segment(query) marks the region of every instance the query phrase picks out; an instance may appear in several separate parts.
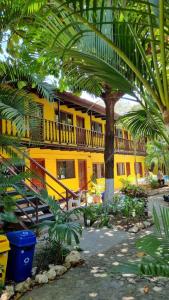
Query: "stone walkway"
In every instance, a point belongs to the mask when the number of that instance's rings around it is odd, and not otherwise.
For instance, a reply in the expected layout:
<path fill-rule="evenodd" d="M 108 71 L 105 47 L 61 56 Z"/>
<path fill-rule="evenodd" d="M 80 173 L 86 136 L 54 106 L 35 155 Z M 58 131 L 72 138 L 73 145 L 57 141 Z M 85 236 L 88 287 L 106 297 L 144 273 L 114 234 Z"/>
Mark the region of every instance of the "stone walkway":
<path fill-rule="evenodd" d="M 138 259 L 137 252 L 135 245 L 135 241 L 138 236 L 122 231 L 106 229 L 108 228 L 98 229 L 91 228 L 84 231 L 83 237 L 81 241 L 81 248 L 84 249 L 83 254 L 85 258 L 85 264 L 70 270 L 61 278 L 41 287 L 36 287 L 30 292 L 25 295 L 20 299 L 25 300 L 78 300 L 88 300 L 92 299 L 99 300 L 145 300 L 169 299 L 168 295 L 169 287 L 169 279 L 157 278 L 148 278 L 136 276 L 113 274 L 111 272 L 113 265 L 116 265 L 117 261 L 128 261 L 131 259 Z M 160 204 L 165 205 L 161 197 L 154 196 L 149 199 L 149 205 L 150 211 L 154 203 L 158 208 Z"/>

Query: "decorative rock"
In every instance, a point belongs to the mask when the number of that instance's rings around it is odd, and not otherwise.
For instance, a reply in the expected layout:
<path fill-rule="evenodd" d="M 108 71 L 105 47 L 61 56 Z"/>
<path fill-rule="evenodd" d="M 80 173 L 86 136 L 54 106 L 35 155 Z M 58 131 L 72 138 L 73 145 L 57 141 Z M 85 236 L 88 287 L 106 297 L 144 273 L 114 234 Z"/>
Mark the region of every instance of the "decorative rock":
<path fill-rule="evenodd" d="M 48 278 L 48 280 L 54 280 L 56 276 L 56 271 L 54 269 L 50 269 L 46 274 Z"/>
<path fill-rule="evenodd" d="M 132 226 L 134 227 L 129 228 L 128 232 L 133 233 L 137 233 L 139 230 L 140 229 L 136 226 Z"/>
<path fill-rule="evenodd" d="M 143 223 L 146 228 L 151 226 L 151 223 L 147 221 L 143 221 Z"/>
<path fill-rule="evenodd" d="M 127 281 L 132 284 L 136 284 L 136 283 L 135 279 L 129 277 L 128 279 L 127 277 Z"/>
<path fill-rule="evenodd" d="M 66 262 L 62 265 L 65 267 L 67 268 L 65 269 L 70 269 L 71 267 L 71 266 L 70 262 Z"/>
<path fill-rule="evenodd" d="M 30 289 L 31 285 L 32 285 L 32 281 L 31 278 L 27 278 L 26 281 L 24 281 L 20 283 L 18 283 L 15 287 L 15 291 L 21 293 L 23 293 Z"/>
<path fill-rule="evenodd" d="M 60 276 L 64 274 L 67 270 L 67 268 L 65 266 L 61 265 L 57 265 L 53 266 L 50 270 L 51 271 L 53 271 L 57 274 L 54 276 Z"/>
<path fill-rule="evenodd" d="M 159 292 L 162 291 L 162 287 L 154 286 L 153 289 L 155 292 Z"/>
<path fill-rule="evenodd" d="M 25 284 L 24 286 L 25 282 L 20 282 L 22 283 L 18 283 L 15 288 L 15 291 L 21 293 L 25 292 Z"/>
<path fill-rule="evenodd" d="M 145 228 L 145 224 L 144 226 L 143 222 L 139 222 L 135 224 L 139 229 L 144 229 Z"/>
<path fill-rule="evenodd" d="M 1 296 L 0 300 L 9 300 L 11 296 L 10 297 L 7 291 L 4 291 L 1 295 Z"/>
<path fill-rule="evenodd" d="M 36 274 L 35 281 L 36 283 L 41 284 L 48 283 L 48 278 L 46 274 L 38 274 L 37 276 Z"/>
<path fill-rule="evenodd" d="M 122 274 L 122 277 L 128 278 L 132 278 L 136 277 L 136 274 L 130 273 L 126 273 Z"/>
<path fill-rule="evenodd" d="M 49 266 L 49 270 L 50 269 L 54 267 L 56 265 L 52 264 L 49 264 L 48 268 Z"/>
<path fill-rule="evenodd" d="M 81 261 L 81 258 L 79 252 L 77 251 L 72 251 L 66 256 L 65 261 L 65 263 L 70 263 L 72 267 L 73 266 L 77 266 Z"/>
<path fill-rule="evenodd" d="M 12 286 L 6 286 L 5 290 L 2 294 L 0 300 L 8 300 L 13 296 L 15 292 L 14 291 L 14 287 Z"/>
<path fill-rule="evenodd" d="M 37 272 L 37 267 L 33 267 L 32 270 L 32 276 L 35 276 Z"/>

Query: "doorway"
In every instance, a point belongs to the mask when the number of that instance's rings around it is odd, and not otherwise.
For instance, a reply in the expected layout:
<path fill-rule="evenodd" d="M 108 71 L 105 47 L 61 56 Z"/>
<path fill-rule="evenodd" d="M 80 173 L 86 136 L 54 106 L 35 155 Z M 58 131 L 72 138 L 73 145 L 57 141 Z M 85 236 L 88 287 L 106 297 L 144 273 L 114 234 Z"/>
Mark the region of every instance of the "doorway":
<path fill-rule="evenodd" d="M 0 134 L 2 134 L 3 133 L 2 128 L 2 119 L 0 119 Z"/>
<path fill-rule="evenodd" d="M 36 103 L 37 107 L 37 109 L 34 114 L 30 117 L 29 116 L 29 120 L 30 136 L 31 140 L 36 141 L 43 141 L 44 139 L 44 112 L 43 105 L 39 103 Z"/>
<path fill-rule="evenodd" d="M 78 169 L 79 183 L 79 187 L 82 191 L 83 190 L 87 189 L 87 165 L 86 160 L 78 160 Z"/>
<path fill-rule="evenodd" d="M 85 127 L 85 122 L 83 117 L 81 117 L 77 116 L 76 119 L 76 125 L 77 123 L 76 132 L 76 143 L 79 145 L 85 145 L 86 143 Z"/>
<path fill-rule="evenodd" d="M 130 176 L 131 172 L 130 171 L 130 163 L 128 161 L 126 164 L 126 173 L 127 177 Z"/>
<path fill-rule="evenodd" d="M 45 181 L 45 171 L 42 169 L 35 163 L 31 161 L 31 163 L 30 167 L 34 174 L 38 176 L 36 177 L 41 177 L 39 178 L 33 178 L 31 179 L 32 185 L 32 187 L 36 189 L 37 186 L 38 191 L 40 188 L 40 190 L 45 188 L 45 183 L 42 181 Z M 34 159 L 36 162 L 44 168 L 45 168 L 45 159 Z"/>

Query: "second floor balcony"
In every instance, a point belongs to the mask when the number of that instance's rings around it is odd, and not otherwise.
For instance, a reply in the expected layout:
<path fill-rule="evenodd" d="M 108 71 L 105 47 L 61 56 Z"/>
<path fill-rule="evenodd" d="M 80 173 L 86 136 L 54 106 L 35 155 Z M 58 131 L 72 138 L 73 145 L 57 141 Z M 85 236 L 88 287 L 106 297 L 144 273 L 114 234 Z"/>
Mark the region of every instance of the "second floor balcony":
<path fill-rule="evenodd" d="M 67 124 L 57 122 L 45 119 L 35 118 L 26 115 L 25 120 L 25 130 L 21 137 L 21 144 L 26 145 L 30 147 L 42 147 L 56 149 L 68 149 L 95 152 L 103 152 L 105 143 L 105 134 L 95 131 L 82 128 Z M 139 142 L 135 142 L 131 140 L 126 139 L 115 136 L 114 141 L 114 153 L 130 154 L 145 155 L 146 153 L 145 143 Z M 14 137 L 20 136 L 11 121 L 1 120 L 1 124 L 0 129 L 2 134 Z"/>

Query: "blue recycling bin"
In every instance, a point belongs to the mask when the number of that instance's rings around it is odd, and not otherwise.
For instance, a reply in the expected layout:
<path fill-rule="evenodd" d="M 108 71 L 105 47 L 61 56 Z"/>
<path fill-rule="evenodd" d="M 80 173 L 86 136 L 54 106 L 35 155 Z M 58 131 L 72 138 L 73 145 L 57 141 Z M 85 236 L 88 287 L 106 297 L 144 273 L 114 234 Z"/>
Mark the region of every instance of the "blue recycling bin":
<path fill-rule="evenodd" d="M 29 230 L 21 230 L 23 231 L 19 231 L 11 232 L 7 233 L 7 236 L 10 243 L 11 250 L 9 251 L 9 255 L 7 267 L 7 278 L 8 280 L 12 280 L 16 282 L 20 282 L 25 280 L 29 277 L 31 276 L 32 266 L 35 247 L 36 242 L 36 238 L 35 233 Z"/>

